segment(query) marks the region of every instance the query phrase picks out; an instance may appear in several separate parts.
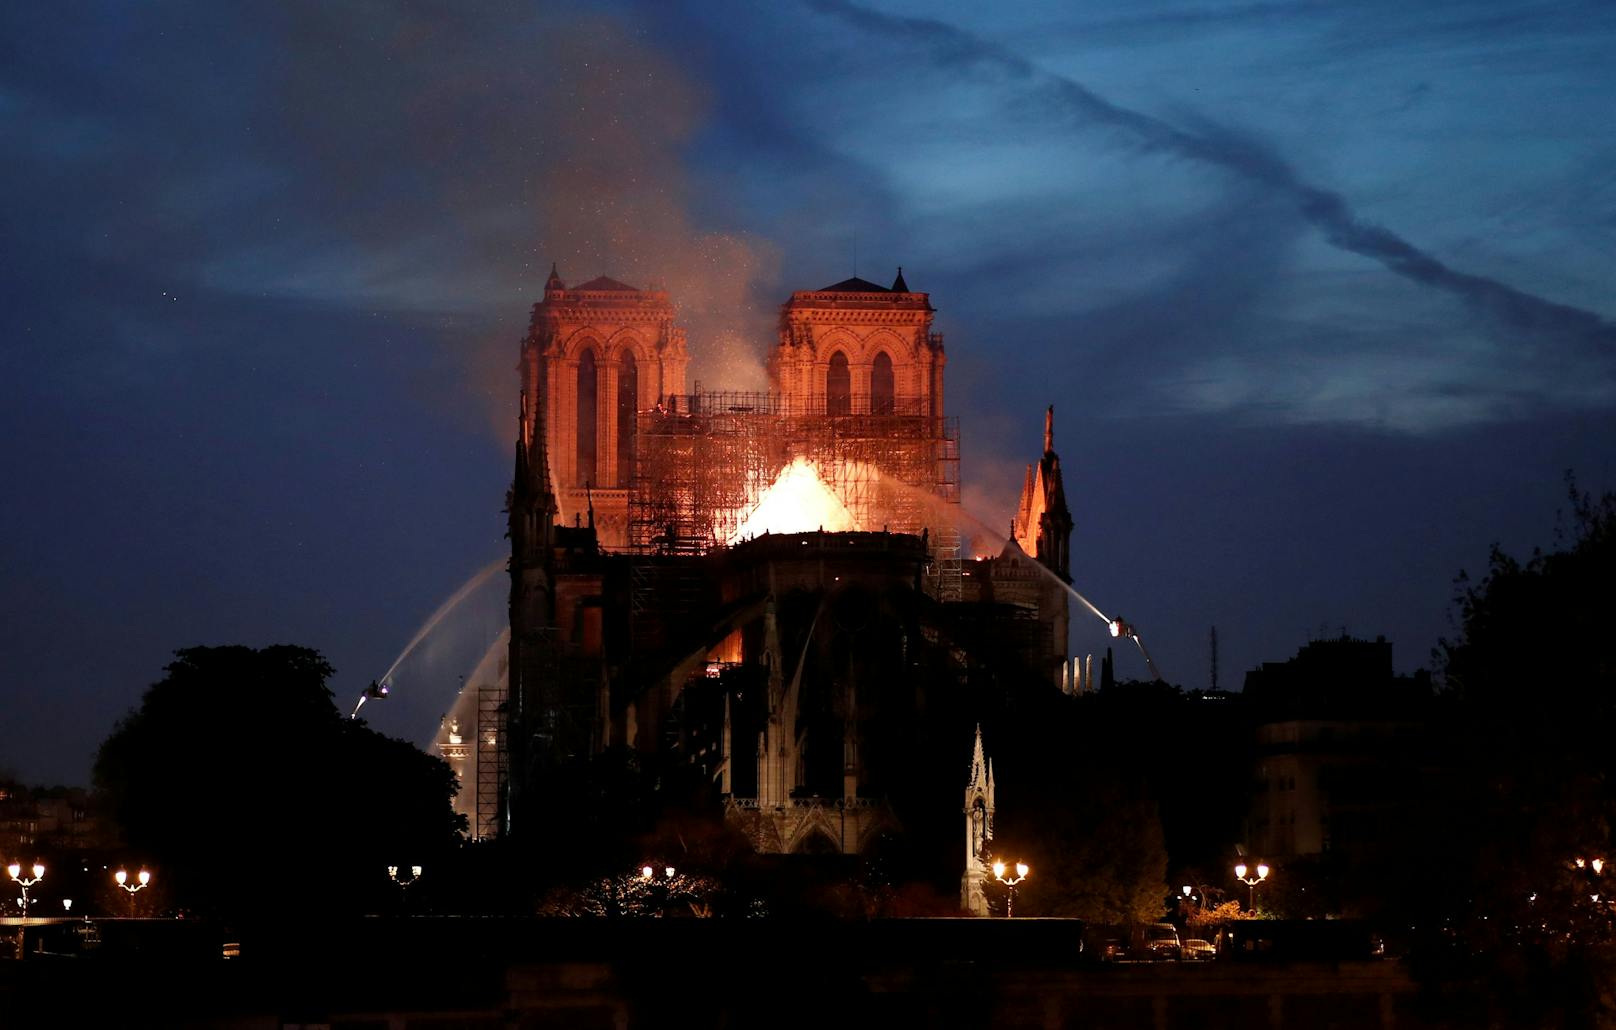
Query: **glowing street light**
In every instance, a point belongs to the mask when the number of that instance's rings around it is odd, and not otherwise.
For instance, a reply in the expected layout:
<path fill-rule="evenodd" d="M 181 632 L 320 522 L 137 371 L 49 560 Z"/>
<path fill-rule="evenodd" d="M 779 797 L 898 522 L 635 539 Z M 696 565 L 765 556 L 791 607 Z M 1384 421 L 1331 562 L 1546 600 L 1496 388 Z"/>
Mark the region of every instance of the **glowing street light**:
<path fill-rule="evenodd" d="M 21 863 L 13 862 L 6 868 L 11 879 L 19 885 L 21 892 L 21 900 L 22 918 L 26 922 L 29 904 L 28 889 L 44 878 L 46 869 L 42 863 L 35 862 L 31 868 L 32 878 L 23 878 Z"/>
<path fill-rule="evenodd" d="M 127 883 L 128 875 L 125 870 L 121 869 L 114 873 L 115 884 L 133 895 L 151 882 L 151 873 L 142 868 L 137 875 L 137 882 L 133 884 Z"/>
<path fill-rule="evenodd" d="M 1250 887 L 1249 900 L 1249 908 L 1255 913 L 1255 905 L 1254 898 L 1256 885 L 1265 880 L 1269 874 L 1270 866 L 1259 862 L 1255 868 L 1255 876 L 1248 876 L 1248 866 L 1243 861 L 1236 864 L 1234 871 L 1236 878 Z"/>
<path fill-rule="evenodd" d="M 390 879 L 402 889 L 406 890 L 420 879 L 423 873 L 423 867 L 419 865 L 413 865 L 409 867 L 409 876 L 400 877 L 400 867 L 396 865 L 388 865 L 387 870 Z"/>
<path fill-rule="evenodd" d="M 1006 911 L 1006 918 L 1013 917 L 1013 905 L 1016 886 L 1026 878 L 1030 870 L 1028 864 L 1017 862 L 1014 867 L 1016 876 L 1012 877 L 1006 876 L 1007 866 L 1003 861 L 995 861 L 991 867 L 995 877 L 1009 888 Z"/>
<path fill-rule="evenodd" d="M 1590 869 L 1593 875 L 1590 879 L 1601 877 L 1605 862 L 1601 856 L 1590 859 L 1579 857 L 1574 860 L 1574 865 L 1579 870 Z M 1594 892 L 1589 895 L 1590 901 L 1596 904 L 1600 902 L 1602 894 L 1598 889 L 1598 879 L 1593 881 Z"/>
<path fill-rule="evenodd" d="M 135 916 L 135 904 L 134 895 L 144 888 L 151 882 L 152 874 L 147 870 L 143 868 L 137 874 L 135 883 L 129 883 L 128 873 L 123 869 L 117 870 L 113 875 L 115 885 L 128 893 L 131 917 Z"/>
<path fill-rule="evenodd" d="M 29 907 L 28 888 L 40 881 L 45 876 L 45 866 L 41 863 L 35 862 L 31 868 L 32 878 L 22 877 L 22 865 L 14 861 L 6 868 L 10 878 L 19 885 L 21 892 L 22 925 L 19 929 L 18 952 L 22 957 L 26 957 L 26 947 L 25 934 Z"/>

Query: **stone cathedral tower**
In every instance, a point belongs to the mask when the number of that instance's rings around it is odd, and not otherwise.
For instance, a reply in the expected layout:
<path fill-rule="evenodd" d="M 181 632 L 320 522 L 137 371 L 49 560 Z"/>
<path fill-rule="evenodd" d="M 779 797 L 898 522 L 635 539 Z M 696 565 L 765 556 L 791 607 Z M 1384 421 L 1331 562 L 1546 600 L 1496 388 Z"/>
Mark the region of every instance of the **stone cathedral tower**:
<path fill-rule="evenodd" d="M 926 293 L 910 292 L 900 269 L 891 289 L 855 277 L 817 291 L 795 291 L 781 309 L 778 344 L 769 361 L 770 387 L 794 413 L 840 415 L 914 415 L 938 418 L 944 415 L 943 374 L 945 359 L 942 335 L 931 331 L 934 313 Z"/>
<path fill-rule="evenodd" d="M 548 449 L 558 513 L 565 525 L 579 520 L 592 509 L 601 546 L 616 550 L 627 546 L 628 496 L 634 470 L 637 413 L 653 409 L 663 397 L 684 393 L 688 360 L 685 331 L 674 325 L 675 310 L 665 291 L 639 289 L 603 276 L 569 289 L 553 267 L 545 286 L 544 299 L 535 305 L 521 360 L 523 388 L 528 398 L 542 398 L 543 433 Z"/>

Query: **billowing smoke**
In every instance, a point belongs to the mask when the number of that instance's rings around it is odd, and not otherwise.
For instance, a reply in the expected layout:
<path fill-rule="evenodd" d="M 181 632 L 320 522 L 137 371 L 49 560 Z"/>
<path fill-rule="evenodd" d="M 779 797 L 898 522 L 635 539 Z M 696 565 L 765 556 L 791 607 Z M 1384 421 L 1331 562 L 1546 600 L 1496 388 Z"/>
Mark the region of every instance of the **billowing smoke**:
<path fill-rule="evenodd" d="M 743 233 L 704 230 L 693 224 L 691 186 L 684 164 L 705 110 L 702 92 L 671 61 L 607 23 L 595 21 L 585 31 L 572 26 L 564 43 L 566 53 L 555 68 L 556 118 L 541 162 L 534 169 L 538 220 L 535 229 L 539 253 L 552 255 L 571 284 L 605 273 L 636 286 L 667 288 L 689 330 L 694 368 L 730 382 L 721 365 L 760 366 L 770 327 L 769 303 L 753 295 L 759 284 L 776 279 L 778 262 L 773 246 Z"/>
<path fill-rule="evenodd" d="M 512 318 L 538 299 L 552 261 L 570 285 L 604 274 L 636 286 L 667 288 L 689 333 L 694 374 L 745 387 L 761 387 L 762 357 L 771 341 L 778 259 L 774 246 L 749 234 L 701 225 L 693 210 L 689 163 L 708 108 L 704 91 L 682 67 L 620 21 L 511 2 L 467 6 L 404 2 L 336 5 L 308 3 L 280 7 L 276 26 L 298 59 L 270 122 L 284 145 L 276 157 L 326 185 L 314 200 L 319 227 L 298 281 L 280 286 L 343 301 L 430 312 L 446 318 L 450 361 L 474 392 L 487 398 L 500 436 L 509 435 L 517 345 L 526 321 Z M 497 328 L 476 324 L 488 310 L 509 313 Z"/>

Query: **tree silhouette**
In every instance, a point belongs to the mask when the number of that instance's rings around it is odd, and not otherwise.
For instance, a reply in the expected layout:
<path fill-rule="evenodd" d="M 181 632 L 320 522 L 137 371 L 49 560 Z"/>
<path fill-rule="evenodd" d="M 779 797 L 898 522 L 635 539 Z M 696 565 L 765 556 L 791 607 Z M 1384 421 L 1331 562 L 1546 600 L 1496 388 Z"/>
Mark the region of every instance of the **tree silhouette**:
<path fill-rule="evenodd" d="M 333 669 L 317 651 L 295 646 L 185 648 L 101 746 L 94 769 L 94 783 L 129 848 L 150 859 L 176 904 L 194 912 L 246 917 L 291 911 L 365 909 L 386 896 L 386 865 L 426 864 L 454 844 L 465 823 L 450 807 L 458 784 L 446 763 L 340 716 L 326 683 Z"/>
<path fill-rule="evenodd" d="M 1433 749 L 1442 764 L 1423 789 L 1428 832 L 1408 849 L 1414 869 L 1409 906 L 1428 933 L 1420 954 L 1441 972 L 1482 973 L 1503 995 L 1534 1001 L 1558 998 L 1577 1019 L 1594 1017 L 1597 996 L 1590 971 L 1613 939 L 1611 898 L 1616 872 L 1594 873 L 1592 858 L 1611 859 L 1616 795 L 1616 658 L 1609 645 L 1609 629 L 1616 621 L 1616 494 L 1593 498 L 1570 484 L 1571 518 L 1552 553 L 1536 552 L 1524 563 L 1494 547 L 1486 574 L 1476 583 L 1461 576 L 1458 585 L 1459 636 L 1438 649 L 1445 675 L 1444 717 L 1435 722 Z"/>

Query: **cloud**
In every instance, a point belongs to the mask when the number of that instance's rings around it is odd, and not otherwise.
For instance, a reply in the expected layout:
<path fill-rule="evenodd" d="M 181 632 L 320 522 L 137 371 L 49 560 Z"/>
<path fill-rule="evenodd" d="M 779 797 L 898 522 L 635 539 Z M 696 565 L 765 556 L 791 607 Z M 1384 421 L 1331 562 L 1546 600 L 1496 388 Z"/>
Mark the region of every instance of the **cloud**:
<path fill-rule="evenodd" d="M 1387 228 L 1363 219 L 1343 196 L 1306 180 L 1273 149 L 1244 134 L 1206 122 L 1190 130 L 1115 103 L 1070 78 L 1047 71 L 1010 49 L 935 19 L 891 15 L 841 0 L 805 0 L 809 7 L 870 33 L 923 49 L 936 65 L 961 74 L 994 80 L 1019 88 L 1021 106 L 1034 105 L 1049 117 L 1074 127 L 1110 129 L 1141 151 L 1193 162 L 1226 172 L 1290 203 L 1295 215 L 1315 229 L 1332 248 L 1371 259 L 1406 281 L 1460 300 L 1496 333 L 1527 336 L 1564 352 L 1556 362 L 1575 361 L 1592 370 L 1609 386 L 1616 349 L 1616 325 L 1595 312 L 1557 302 L 1493 278 L 1459 271 Z"/>

